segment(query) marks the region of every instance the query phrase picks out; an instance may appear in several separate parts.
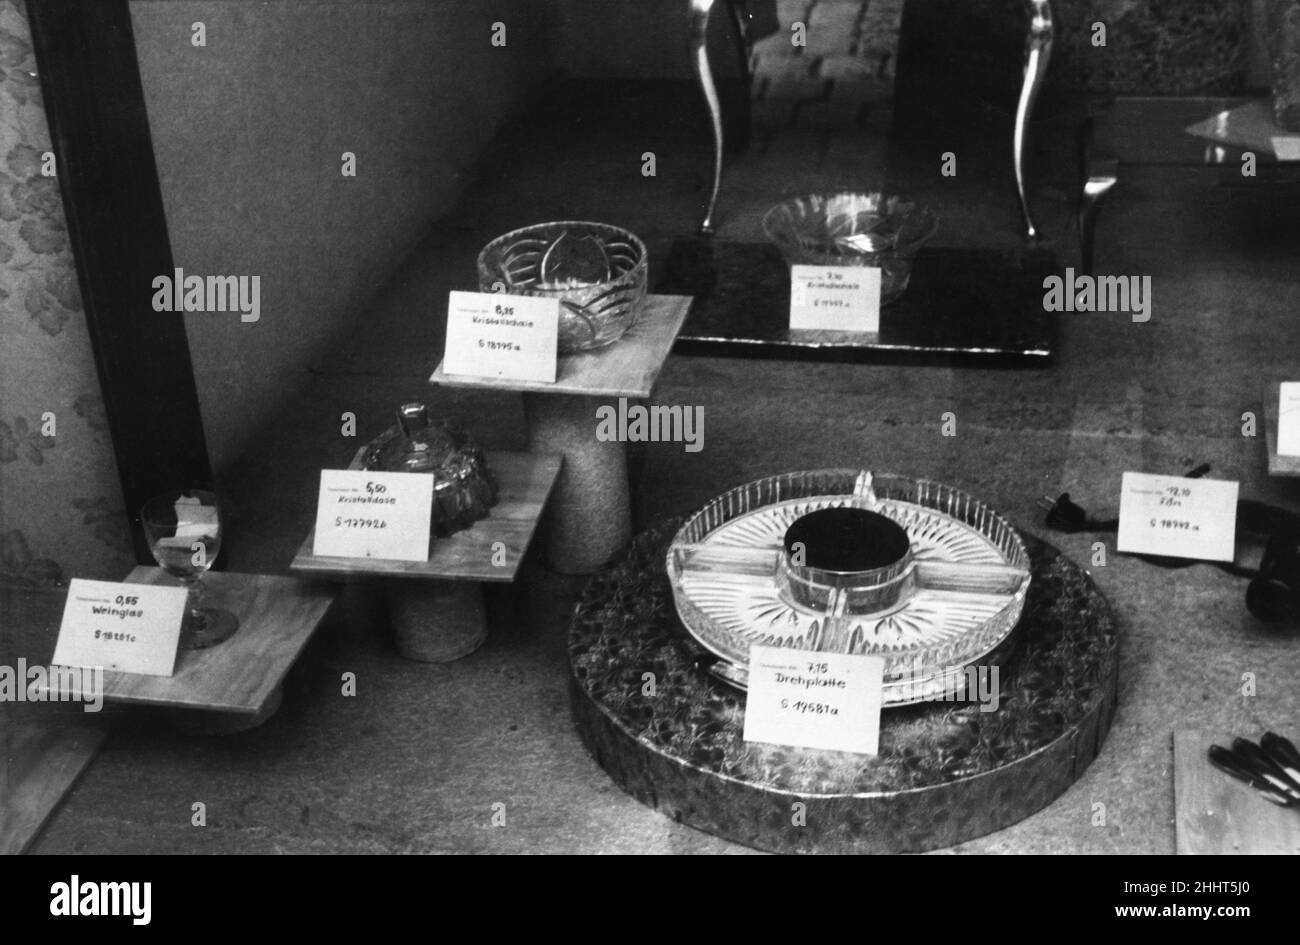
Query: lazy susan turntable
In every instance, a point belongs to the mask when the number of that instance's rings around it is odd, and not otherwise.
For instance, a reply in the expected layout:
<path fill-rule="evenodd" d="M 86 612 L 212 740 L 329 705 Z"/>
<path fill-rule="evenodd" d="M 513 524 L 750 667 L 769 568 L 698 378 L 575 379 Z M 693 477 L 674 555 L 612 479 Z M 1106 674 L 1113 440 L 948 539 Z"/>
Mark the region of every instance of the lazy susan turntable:
<path fill-rule="evenodd" d="M 885 853 L 946 848 L 1007 827 L 1052 803 L 1082 774 L 1103 745 L 1115 710 L 1118 672 L 1116 622 L 1088 574 L 1041 540 L 1018 532 L 988 505 L 944 484 L 850 469 L 785 474 L 732 489 L 690 517 L 662 523 L 637 537 L 624 557 L 590 579 L 569 630 L 570 689 L 576 727 L 593 758 L 622 789 L 675 821 L 752 847 L 777 852 Z M 886 672 L 878 754 L 869 755 L 745 741 L 747 649 L 754 644 L 881 655 Z M 971 667 L 987 669 L 993 700 L 962 698 L 957 676 Z"/>

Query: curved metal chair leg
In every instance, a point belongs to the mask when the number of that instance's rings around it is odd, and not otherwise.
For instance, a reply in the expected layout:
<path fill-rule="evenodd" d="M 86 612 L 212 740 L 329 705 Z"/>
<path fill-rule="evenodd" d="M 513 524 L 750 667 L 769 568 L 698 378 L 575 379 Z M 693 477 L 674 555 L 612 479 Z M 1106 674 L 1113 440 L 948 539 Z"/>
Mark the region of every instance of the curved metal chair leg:
<path fill-rule="evenodd" d="M 707 47 L 708 20 L 715 0 L 691 0 L 691 48 L 699 84 L 709 109 L 713 128 L 714 146 L 714 164 L 712 185 L 705 215 L 699 229 L 702 234 L 712 234 L 714 230 L 714 213 L 721 182 L 724 143 L 721 104 L 713 78 Z"/>
<path fill-rule="evenodd" d="M 1096 222 L 1099 205 L 1118 182 L 1118 161 L 1113 157 L 1095 153 L 1094 141 L 1095 125 L 1091 116 L 1083 126 L 1080 142 L 1080 169 L 1083 182 L 1077 214 L 1081 256 L 1081 271 L 1088 274 L 1093 272 Z"/>
<path fill-rule="evenodd" d="M 1020 202 L 1028 237 L 1032 239 L 1038 235 L 1033 223 L 1028 204 L 1024 171 L 1024 155 L 1026 134 L 1032 113 L 1050 58 L 1054 36 L 1054 24 L 1050 0 L 1028 0 L 1031 10 L 1024 77 L 1016 111 L 1014 134 L 1014 170 Z"/>
<path fill-rule="evenodd" d="M 727 0 L 728 8 L 732 17 L 735 28 L 735 33 L 744 76 L 748 77 L 750 73 L 750 60 L 753 50 L 753 43 L 750 14 L 745 5 L 744 0 Z"/>
<path fill-rule="evenodd" d="M 1114 188 L 1118 181 L 1118 162 L 1114 159 L 1097 159 L 1090 163 L 1082 194 L 1078 217 L 1080 234 L 1082 270 L 1086 273 L 1091 273 L 1093 268 L 1096 217 L 1098 206 L 1104 197 Z"/>
<path fill-rule="evenodd" d="M 752 15 L 746 0 L 725 0 L 733 22 L 736 53 L 739 61 L 740 85 L 744 92 L 741 102 L 736 106 L 740 113 L 739 119 L 732 122 L 731 128 L 734 136 L 729 145 L 733 153 L 747 148 L 752 130 L 752 87 L 753 77 L 752 64 L 754 47 Z"/>

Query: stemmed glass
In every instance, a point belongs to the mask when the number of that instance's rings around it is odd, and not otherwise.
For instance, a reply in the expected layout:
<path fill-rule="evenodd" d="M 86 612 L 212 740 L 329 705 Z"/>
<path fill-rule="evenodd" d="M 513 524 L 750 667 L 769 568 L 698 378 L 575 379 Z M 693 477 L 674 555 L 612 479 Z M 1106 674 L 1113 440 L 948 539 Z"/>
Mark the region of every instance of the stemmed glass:
<path fill-rule="evenodd" d="M 217 497 L 209 491 L 193 489 L 186 491 L 171 491 L 150 499 L 142 508 L 140 517 L 152 554 L 165 571 L 182 582 L 188 589 L 188 606 L 181 628 L 180 647 L 189 650 L 203 649 L 219 644 L 234 634 L 238 628 L 238 620 L 230 611 L 200 607 L 204 589 L 202 576 L 212 565 L 219 554 L 221 538 L 221 522 Z"/>

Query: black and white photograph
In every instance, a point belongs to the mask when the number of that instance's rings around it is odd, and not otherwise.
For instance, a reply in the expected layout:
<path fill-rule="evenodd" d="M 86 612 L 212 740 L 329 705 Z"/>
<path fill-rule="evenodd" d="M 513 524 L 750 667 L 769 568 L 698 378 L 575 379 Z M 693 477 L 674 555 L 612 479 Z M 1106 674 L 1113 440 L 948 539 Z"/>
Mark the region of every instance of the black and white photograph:
<path fill-rule="evenodd" d="M 1300 0 L 0 0 L 0 853 L 49 857 L 19 911 L 59 923 L 110 917 L 121 927 L 159 925 L 185 872 L 145 858 L 125 872 L 80 857 L 305 854 L 581 855 L 894 854 L 1166 856 L 1300 854 Z M 1264 915 L 1258 874 L 1125 859 L 1095 875 L 1081 899 L 1099 922 L 1147 918 L 1237 924 Z"/>

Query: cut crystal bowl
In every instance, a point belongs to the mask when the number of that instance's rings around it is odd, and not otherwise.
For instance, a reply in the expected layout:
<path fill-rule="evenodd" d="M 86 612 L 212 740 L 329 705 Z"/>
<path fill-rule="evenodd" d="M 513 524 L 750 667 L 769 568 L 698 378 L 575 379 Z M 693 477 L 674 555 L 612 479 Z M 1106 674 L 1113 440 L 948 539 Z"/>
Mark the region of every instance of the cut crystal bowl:
<path fill-rule="evenodd" d="M 643 242 L 628 230 L 603 223 L 570 221 L 538 224 L 509 232 L 493 240 L 480 253 L 477 264 L 481 291 L 552 298 L 560 301 L 559 354 L 597 349 L 619 340 L 637 321 L 645 308 L 648 256 Z"/>
<path fill-rule="evenodd" d="M 959 490 L 941 483 L 851 469 L 787 473 L 745 484 L 712 500 L 684 523 L 668 549 L 667 568 L 677 611 L 689 634 L 721 659 L 711 668 L 721 678 L 744 687 L 751 645 L 879 656 L 884 660 L 884 705 L 901 705 L 939 696 L 961 682 L 965 668 L 995 653 L 1008 638 L 1021 615 L 1030 580 L 1029 560 L 1023 541 L 1010 524 L 990 507 Z"/>
<path fill-rule="evenodd" d="M 879 192 L 840 192 L 797 196 L 774 206 L 765 214 L 762 223 L 767 238 L 779 248 L 789 265 L 877 267 L 881 269 L 881 305 L 886 304 L 898 298 L 907 288 L 915 255 L 937 228 L 937 218 L 930 210 L 904 198 Z"/>

